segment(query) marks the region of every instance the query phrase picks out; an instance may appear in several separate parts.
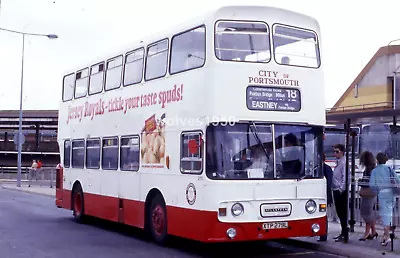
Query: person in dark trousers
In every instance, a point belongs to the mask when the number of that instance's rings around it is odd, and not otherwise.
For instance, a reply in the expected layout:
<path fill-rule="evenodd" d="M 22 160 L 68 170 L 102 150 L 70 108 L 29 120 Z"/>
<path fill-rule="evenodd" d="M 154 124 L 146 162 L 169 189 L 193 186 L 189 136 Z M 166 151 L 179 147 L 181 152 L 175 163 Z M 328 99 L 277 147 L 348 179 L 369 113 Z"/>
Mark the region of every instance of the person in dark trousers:
<path fill-rule="evenodd" d="M 332 187 L 333 197 L 337 215 L 340 221 L 341 227 L 341 234 L 335 237 L 334 238 L 336 242 L 340 242 L 345 240 L 348 235 L 347 219 L 346 190 L 346 164 L 344 155 L 345 149 L 344 144 L 336 144 L 334 147 L 334 154 L 337 159 L 337 164 L 333 172 L 332 183 Z"/>
<path fill-rule="evenodd" d="M 323 158 L 324 164 L 323 169 L 324 177 L 326 178 L 327 188 L 327 206 L 329 206 L 333 203 L 332 190 L 332 180 L 333 172 L 330 166 L 325 163 L 326 159 L 326 156 L 324 152 L 323 154 Z M 326 235 L 320 237 L 318 241 L 321 242 L 327 241 L 328 227 L 328 217 L 326 217 Z"/>

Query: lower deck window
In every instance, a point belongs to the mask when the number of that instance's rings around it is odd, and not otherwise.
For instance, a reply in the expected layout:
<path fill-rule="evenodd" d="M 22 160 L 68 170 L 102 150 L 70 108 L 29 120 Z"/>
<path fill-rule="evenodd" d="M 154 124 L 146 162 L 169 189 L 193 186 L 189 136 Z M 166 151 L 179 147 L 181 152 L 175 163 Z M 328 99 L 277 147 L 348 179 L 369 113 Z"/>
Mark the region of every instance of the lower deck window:
<path fill-rule="evenodd" d="M 107 138 L 103 139 L 102 156 L 102 168 L 106 170 L 117 170 L 118 168 L 118 139 L 119 138 L 116 137 L 112 138 Z"/>
<path fill-rule="evenodd" d="M 89 139 L 87 140 L 86 155 L 86 167 L 92 169 L 98 169 L 100 166 L 100 139 Z"/>
<path fill-rule="evenodd" d="M 121 170 L 130 171 L 138 171 L 139 169 L 140 150 L 139 145 L 139 137 L 137 136 L 130 136 L 128 137 L 122 137 L 121 140 L 121 150 L 120 154 Z"/>
<path fill-rule="evenodd" d="M 65 168 L 69 168 L 70 166 L 71 150 L 71 142 L 70 140 L 66 140 L 64 143 L 64 155 L 63 153 L 64 158 L 63 163 Z"/>
<path fill-rule="evenodd" d="M 203 153 L 202 134 L 198 132 L 191 132 L 189 133 L 183 133 L 181 137 L 181 172 L 184 173 L 197 173 L 195 174 L 201 173 L 202 169 L 203 159 Z"/>
<path fill-rule="evenodd" d="M 85 141 L 83 140 L 73 140 L 72 143 L 72 167 L 75 168 L 84 168 L 85 149 Z"/>

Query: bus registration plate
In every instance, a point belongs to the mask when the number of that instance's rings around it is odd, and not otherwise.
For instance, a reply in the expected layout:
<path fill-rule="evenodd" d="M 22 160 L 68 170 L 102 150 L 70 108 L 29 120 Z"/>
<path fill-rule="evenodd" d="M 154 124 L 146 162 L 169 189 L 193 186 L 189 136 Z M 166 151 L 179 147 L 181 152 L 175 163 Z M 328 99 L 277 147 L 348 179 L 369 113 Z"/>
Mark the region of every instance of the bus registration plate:
<path fill-rule="evenodd" d="M 288 222 L 271 222 L 267 223 L 263 223 L 263 228 L 264 230 L 271 229 L 277 229 L 288 228 Z"/>

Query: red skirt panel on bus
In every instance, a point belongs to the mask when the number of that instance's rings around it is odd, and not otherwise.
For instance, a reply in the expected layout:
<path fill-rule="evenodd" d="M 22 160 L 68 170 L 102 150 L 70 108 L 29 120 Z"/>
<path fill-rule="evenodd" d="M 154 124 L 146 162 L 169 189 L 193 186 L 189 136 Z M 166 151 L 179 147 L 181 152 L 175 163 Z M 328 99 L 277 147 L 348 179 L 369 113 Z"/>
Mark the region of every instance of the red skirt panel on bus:
<path fill-rule="evenodd" d="M 196 210 L 181 208 L 167 205 L 168 234 L 203 242 L 218 242 L 263 240 L 307 236 L 316 236 L 323 235 L 326 230 L 326 217 L 312 219 L 289 221 L 287 229 L 274 229 L 266 231 L 262 229 L 262 222 L 234 223 L 224 223 L 219 221 L 217 212 Z M 144 202 L 122 199 L 121 202 L 118 198 L 84 193 L 84 206 L 85 214 L 103 219 L 126 224 L 135 227 L 144 228 L 144 210 L 145 206 Z M 62 207 L 66 209 L 71 209 L 71 191 L 65 189 L 63 193 Z M 229 228 L 234 228 L 237 233 L 234 241 L 228 238 L 226 233 Z M 314 223 L 318 223 L 320 227 L 319 233 L 315 234 L 312 232 L 311 228 Z M 119 210 L 122 205 L 122 211 Z"/>
<path fill-rule="evenodd" d="M 168 221 L 168 230 L 169 234 L 204 242 L 218 242 L 241 241 L 248 241 L 274 239 L 296 237 L 318 236 L 323 235 L 326 230 L 326 217 L 304 220 L 288 221 L 288 229 L 274 229 L 266 231 L 262 229 L 262 222 L 234 223 L 225 223 L 218 220 L 218 212 L 194 210 L 175 207 L 167 207 Z M 234 228 L 237 234 L 234 240 L 229 239 L 226 232 L 230 228 Z M 320 231 L 316 234 L 312 232 L 311 228 L 314 223 L 320 224 Z"/>

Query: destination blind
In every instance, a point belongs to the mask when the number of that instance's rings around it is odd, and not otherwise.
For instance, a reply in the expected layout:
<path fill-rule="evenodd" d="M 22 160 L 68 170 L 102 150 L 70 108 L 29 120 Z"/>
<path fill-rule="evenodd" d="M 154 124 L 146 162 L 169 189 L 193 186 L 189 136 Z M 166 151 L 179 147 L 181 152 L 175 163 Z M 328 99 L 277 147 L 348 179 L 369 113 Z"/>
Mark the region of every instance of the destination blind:
<path fill-rule="evenodd" d="M 300 90 L 292 88 L 270 87 L 264 87 L 248 86 L 246 92 L 246 98 L 247 108 L 251 110 L 272 111 L 277 111 L 296 112 L 300 111 L 301 107 L 301 101 Z"/>

